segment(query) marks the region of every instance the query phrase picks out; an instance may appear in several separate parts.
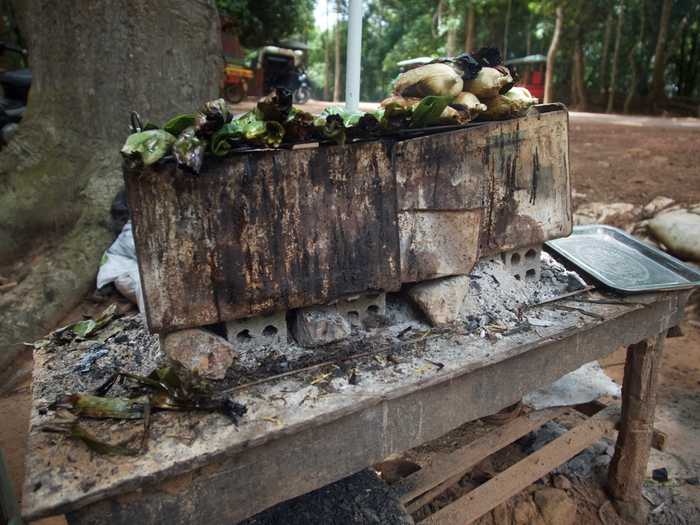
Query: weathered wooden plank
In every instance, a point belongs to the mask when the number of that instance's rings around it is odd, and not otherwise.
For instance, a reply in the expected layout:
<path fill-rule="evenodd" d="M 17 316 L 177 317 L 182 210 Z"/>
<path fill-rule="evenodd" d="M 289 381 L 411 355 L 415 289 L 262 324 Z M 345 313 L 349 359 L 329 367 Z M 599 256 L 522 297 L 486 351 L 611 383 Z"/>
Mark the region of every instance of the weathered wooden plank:
<path fill-rule="evenodd" d="M 207 169 L 198 177 L 187 176 L 171 163 L 126 175 L 149 328 L 156 332 L 213 323 L 324 302 L 346 295 L 371 290 L 396 290 L 400 287 L 398 233 L 396 222 L 395 185 L 385 147 L 380 143 L 367 143 L 348 146 L 259 153 L 222 160 L 208 159 Z"/>
<path fill-rule="evenodd" d="M 598 440 L 613 429 L 618 419 L 616 406 L 610 408 L 581 423 L 535 452 L 476 488 L 448 506 L 441 509 L 421 522 L 426 525 L 434 524 L 447 525 L 466 525 L 488 512 Z"/>
<path fill-rule="evenodd" d="M 439 277 L 469 273 L 477 261 L 481 218 L 481 209 L 473 210 L 437 211 L 428 210 L 418 211 L 400 211 L 398 216 L 400 247 L 401 282 L 415 282 Z"/>
<path fill-rule="evenodd" d="M 551 419 L 555 418 L 563 412 L 564 408 L 554 408 L 540 411 L 521 416 L 493 430 L 454 452 L 437 457 L 431 464 L 405 478 L 392 487 L 402 502 L 407 505 L 408 512 L 413 512 L 429 502 L 451 485 L 456 482 L 482 460 L 505 447 L 529 432 L 535 430 Z"/>
<path fill-rule="evenodd" d="M 319 488 L 399 452 L 435 438 L 464 423 L 495 412 L 518 401 L 526 393 L 549 383 L 587 362 L 605 356 L 619 346 L 643 339 L 679 321 L 687 294 L 648 297 L 648 306 L 592 305 L 598 312 L 615 312 L 614 321 L 602 322 L 581 316 L 582 325 L 543 340 L 515 346 L 504 339 L 485 349 L 487 357 L 477 361 L 464 357 L 466 364 L 453 368 L 449 366 L 429 377 L 394 376 L 392 383 L 374 391 L 364 379 L 351 390 L 323 396 L 316 404 L 267 409 L 266 415 L 278 417 L 284 424 L 259 431 L 264 422 L 248 422 L 236 432 L 213 421 L 210 427 L 200 422 L 198 433 L 207 437 L 185 448 L 153 442 L 148 456 L 119 462 L 119 476 L 101 476 L 102 471 L 117 468 L 105 460 L 94 458 L 90 470 L 98 470 L 100 475 L 87 475 L 82 469 L 78 480 L 75 464 L 64 461 L 53 447 L 50 467 L 62 484 L 58 493 L 48 490 L 52 483 L 35 455 L 29 458 L 28 467 L 32 473 L 25 486 L 25 516 L 34 518 L 51 513 L 70 511 L 94 502 L 70 515 L 73 523 L 98 523 L 109 510 L 112 524 L 128 524 L 143 517 L 142 521 L 156 523 L 207 521 L 212 525 L 236 522 L 279 502 Z M 34 432 L 29 445 L 41 451 L 41 434 Z M 428 358 L 451 362 L 439 353 L 428 353 Z M 466 348 L 454 355 L 467 356 L 476 349 Z M 32 488 L 40 479 L 45 485 L 35 492 Z M 83 488 L 88 479 L 96 484 Z"/>
<path fill-rule="evenodd" d="M 622 418 L 613 458 L 610 465 L 608 482 L 610 492 L 615 501 L 615 505 L 623 518 L 636 523 L 646 523 L 646 506 L 642 500 L 642 486 L 644 479 L 652 442 L 654 417 L 658 386 L 658 376 L 665 339 L 665 332 L 656 337 L 644 340 L 628 347 L 622 390 Z"/>

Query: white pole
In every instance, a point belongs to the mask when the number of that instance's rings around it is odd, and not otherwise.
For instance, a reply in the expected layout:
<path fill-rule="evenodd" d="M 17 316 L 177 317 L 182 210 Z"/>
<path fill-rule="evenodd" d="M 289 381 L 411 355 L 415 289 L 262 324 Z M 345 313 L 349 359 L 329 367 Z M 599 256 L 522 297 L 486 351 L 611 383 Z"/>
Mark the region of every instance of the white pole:
<path fill-rule="evenodd" d="M 352 112 L 357 111 L 359 106 L 360 89 L 361 52 L 362 30 L 362 0 L 350 0 L 349 5 L 348 39 L 346 53 L 346 83 L 345 98 L 346 102 L 345 106 L 347 110 Z"/>

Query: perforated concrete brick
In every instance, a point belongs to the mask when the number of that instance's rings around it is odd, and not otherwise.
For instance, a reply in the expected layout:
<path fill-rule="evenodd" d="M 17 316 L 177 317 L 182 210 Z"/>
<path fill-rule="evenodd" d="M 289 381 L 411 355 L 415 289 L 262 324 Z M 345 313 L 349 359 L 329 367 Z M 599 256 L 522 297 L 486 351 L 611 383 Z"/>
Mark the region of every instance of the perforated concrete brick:
<path fill-rule="evenodd" d="M 360 294 L 347 297 L 338 300 L 334 305 L 338 312 L 353 326 L 361 326 L 364 321 L 369 317 L 373 315 L 384 315 L 386 308 L 386 294 L 381 292 L 376 293 Z"/>
<path fill-rule="evenodd" d="M 232 343 L 238 345 L 248 345 L 259 346 L 267 344 L 283 343 L 287 343 L 287 332 L 286 311 L 280 311 L 272 314 L 230 321 L 226 323 L 227 339 Z"/>
<path fill-rule="evenodd" d="M 501 256 L 503 263 L 508 270 L 516 279 L 523 280 L 539 280 L 541 269 L 541 255 L 542 245 L 534 245 L 502 253 Z"/>

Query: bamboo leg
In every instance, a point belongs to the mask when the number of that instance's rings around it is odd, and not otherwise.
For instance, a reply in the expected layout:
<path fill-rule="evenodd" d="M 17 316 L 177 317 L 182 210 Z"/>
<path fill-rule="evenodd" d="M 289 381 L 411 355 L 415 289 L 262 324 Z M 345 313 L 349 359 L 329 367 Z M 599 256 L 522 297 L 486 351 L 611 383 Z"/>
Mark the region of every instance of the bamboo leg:
<path fill-rule="evenodd" d="M 665 338 L 665 333 L 628 347 L 626 359 L 622 392 L 622 412 L 619 433 L 608 477 L 608 487 L 618 513 L 626 520 L 638 523 L 646 523 L 647 507 L 642 499 L 641 491 L 651 447 L 658 382 L 658 375 Z"/>

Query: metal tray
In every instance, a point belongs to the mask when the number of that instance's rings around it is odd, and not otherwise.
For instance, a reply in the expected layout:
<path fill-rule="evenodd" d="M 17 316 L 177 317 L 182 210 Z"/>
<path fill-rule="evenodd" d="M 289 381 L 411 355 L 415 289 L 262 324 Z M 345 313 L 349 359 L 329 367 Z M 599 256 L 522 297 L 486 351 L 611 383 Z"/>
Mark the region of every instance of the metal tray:
<path fill-rule="evenodd" d="M 640 293 L 654 291 L 685 289 L 700 285 L 700 273 L 677 259 L 655 248 L 641 242 L 619 229 L 604 225 L 575 226 L 572 234 L 568 237 L 545 242 L 547 246 L 604 285 L 610 288 L 627 293 Z"/>

